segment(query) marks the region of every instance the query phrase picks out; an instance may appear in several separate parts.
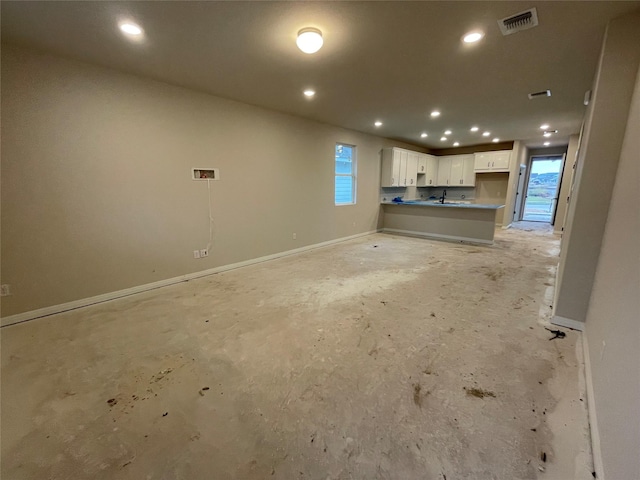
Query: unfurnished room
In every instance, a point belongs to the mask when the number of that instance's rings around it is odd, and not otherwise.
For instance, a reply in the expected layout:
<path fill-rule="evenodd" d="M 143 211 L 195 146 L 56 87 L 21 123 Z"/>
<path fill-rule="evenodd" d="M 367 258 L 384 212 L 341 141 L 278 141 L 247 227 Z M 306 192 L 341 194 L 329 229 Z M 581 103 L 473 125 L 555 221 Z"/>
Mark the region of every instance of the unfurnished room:
<path fill-rule="evenodd" d="M 9 480 L 156 479 L 211 479 L 640 480 L 640 1 L 253 1 L 1 1 L 0 335 L 1 353 L 0 478 Z"/>

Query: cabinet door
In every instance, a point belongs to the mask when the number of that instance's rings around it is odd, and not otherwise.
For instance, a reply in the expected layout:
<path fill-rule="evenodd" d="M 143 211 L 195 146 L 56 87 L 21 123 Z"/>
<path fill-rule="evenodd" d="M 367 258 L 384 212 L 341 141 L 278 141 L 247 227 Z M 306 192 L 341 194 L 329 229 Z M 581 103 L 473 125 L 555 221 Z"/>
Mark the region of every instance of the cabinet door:
<path fill-rule="evenodd" d="M 474 155 L 464 155 L 462 159 L 463 163 L 462 172 L 462 186 L 475 186 L 475 160 Z"/>
<path fill-rule="evenodd" d="M 509 171 L 511 151 L 503 151 L 495 152 L 492 161 L 491 167 L 492 171 Z"/>
<path fill-rule="evenodd" d="M 399 186 L 408 186 L 407 179 L 407 173 L 408 155 L 408 151 L 394 149 L 394 158 L 396 155 L 399 159 L 400 168 L 399 179 Z"/>
<path fill-rule="evenodd" d="M 463 182 L 463 157 L 459 155 L 451 156 L 451 164 L 449 184 L 451 186 L 462 186 Z"/>
<path fill-rule="evenodd" d="M 491 162 L 492 158 L 491 153 L 493 152 L 483 152 L 481 153 L 476 153 L 474 156 L 475 160 L 474 164 L 474 168 L 476 172 L 486 172 L 491 171 Z"/>
<path fill-rule="evenodd" d="M 426 156 L 427 167 L 425 177 L 425 185 L 429 186 L 433 186 L 437 185 L 438 176 L 438 160 L 436 157 L 429 155 Z"/>
<path fill-rule="evenodd" d="M 400 170 L 400 158 L 395 153 L 393 148 L 383 149 L 381 169 L 381 187 L 392 187 L 399 186 Z"/>
<path fill-rule="evenodd" d="M 438 159 L 437 185 L 438 186 L 450 186 L 451 162 L 451 157 L 442 157 Z"/>
<path fill-rule="evenodd" d="M 418 167 L 418 154 L 413 152 L 409 152 L 407 160 L 406 183 L 407 186 L 416 186 Z"/>
<path fill-rule="evenodd" d="M 418 154 L 418 166 L 417 173 L 420 174 L 424 174 L 426 173 L 427 163 L 427 156 L 424 154 Z"/>

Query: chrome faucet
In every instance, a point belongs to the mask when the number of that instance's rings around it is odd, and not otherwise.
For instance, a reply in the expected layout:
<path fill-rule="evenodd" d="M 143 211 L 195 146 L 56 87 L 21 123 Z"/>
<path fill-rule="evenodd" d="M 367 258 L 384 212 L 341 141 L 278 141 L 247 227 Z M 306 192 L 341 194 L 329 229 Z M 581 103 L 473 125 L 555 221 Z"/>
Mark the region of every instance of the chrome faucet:
<path fill-rule="evenodd" d="M 440 199 L 440 203 L 443 204 L 444 204 L 445 199 L 446 195 L 446 189 L 444 189 L 442 195 Z"/>

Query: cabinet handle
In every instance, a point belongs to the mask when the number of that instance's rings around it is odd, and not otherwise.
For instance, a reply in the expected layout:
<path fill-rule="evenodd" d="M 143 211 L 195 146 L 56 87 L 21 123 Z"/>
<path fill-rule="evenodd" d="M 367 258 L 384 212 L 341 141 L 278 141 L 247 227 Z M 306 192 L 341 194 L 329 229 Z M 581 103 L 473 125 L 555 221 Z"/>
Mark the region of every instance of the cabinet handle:
<path fill-rule="evenodd" d="M 494 166 L 494 162 L 491 162 L 491 166 L 493 167 Z"/>
<path fill-rule="evenodd" d="M 410 184 L 413 184 L 413 179 L 411 179 L 410 182 Z"/>
<path fill-rule="evenodd" d="M 392 185 L 394 183 L 394 179 L 392 176 L 391 181 Z"/>

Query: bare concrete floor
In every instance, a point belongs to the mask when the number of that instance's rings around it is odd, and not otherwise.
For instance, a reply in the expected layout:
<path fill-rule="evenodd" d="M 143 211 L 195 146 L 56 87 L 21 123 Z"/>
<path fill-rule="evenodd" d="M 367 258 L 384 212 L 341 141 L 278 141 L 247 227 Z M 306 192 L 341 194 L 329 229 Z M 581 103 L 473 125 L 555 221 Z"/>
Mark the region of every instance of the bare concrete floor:
<path fill-rule="evenodd" d="M 588 426 L 582 380 L 580 333 L 568 331 L 566 338 L 551 340 L 544 326 L 549 317 L 559 242 L 546 226 L 521 224 L 516 228 L 498 231 L 494 247 L 480 247 L 380 234 L 2 329 L 2 479 L 13 479 L 503 479 L 556 479 L 591 478 Z"/>

